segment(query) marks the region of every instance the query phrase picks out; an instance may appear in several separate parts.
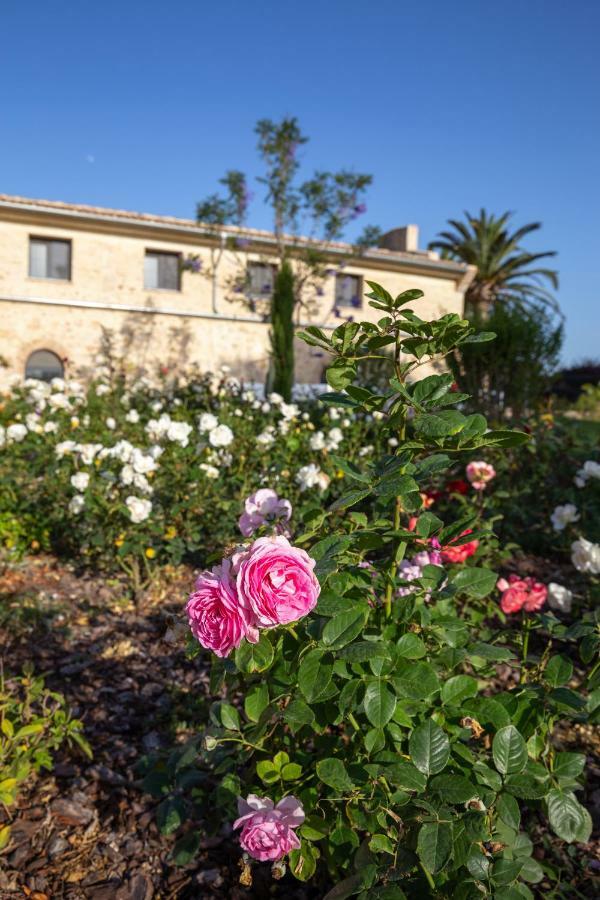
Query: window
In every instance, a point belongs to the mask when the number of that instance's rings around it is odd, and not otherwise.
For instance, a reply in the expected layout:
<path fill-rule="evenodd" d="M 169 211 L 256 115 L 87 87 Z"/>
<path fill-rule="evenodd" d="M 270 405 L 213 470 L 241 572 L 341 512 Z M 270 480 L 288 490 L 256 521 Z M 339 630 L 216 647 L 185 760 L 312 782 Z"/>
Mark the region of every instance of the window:
<path fill-rule="evenodd" d="M 144 288 L 152 290 L 163 290 L 180 291 L 180 254 L 174 253 L 151 251 L 146 251 L 144 265 Z"/>
<path fill-rule="evenodd" d="M 29 250 L 29 273 L 30 277 L 66 280 L 71 280 L 71 242 L 67 240 L 60 240 L 34 237 L 30 237 Z"/>
<path fill-rule="evenodd" d="M 343 274 L 336 274 L 335 297 L 335 303 L 336 307 L 349 307 L 358 308 L 362 306 L 362 285 L 360 276 Z"/>
<path fill-rule="evenodd" d="M 247 295 L 253 299 L 270 299 L 273 293 L 276 273 L 276 267 L 271 264 L 252 262 L 248 264 L 247 275 Z"/>
<path fill-rule="evenodd" d="M 45 349 L 41 349 L 32 352 L 27 359 L 25 370 L 25 378 L 32 378 L 49 382 L 56 377 L 62 378 L 64 374 L 64 368 L 61 359 L 53 352 Z"/>

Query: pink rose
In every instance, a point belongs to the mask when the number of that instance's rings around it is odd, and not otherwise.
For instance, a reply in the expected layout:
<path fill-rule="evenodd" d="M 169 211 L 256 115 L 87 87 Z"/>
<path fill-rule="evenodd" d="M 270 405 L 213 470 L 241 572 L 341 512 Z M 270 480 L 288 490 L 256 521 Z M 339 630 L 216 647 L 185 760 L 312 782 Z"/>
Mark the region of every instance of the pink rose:
<path fill-rule="evenodd" d="M 200 573 L 196 582 L 194 592 L 190 595 L 186 608 L 189 623 L 192 633 L 203 647 L 212 650 L 218 657 L 226 657 L 233 649 L 238 647 L 244 638 L 253 643 L 258 642 L 258 629 L 254 626 L 252 613 L 240 604 L 232 574 L 230 560 L 224 560 L 220 565 Z"/>
<path fill-rule="evenodd" d="M 501 577 L 497 583 L 497 587 L 502 593 L 500 605 L 503 612 L 507 614 L 514 614 L 522 609 L 529 613 L 541 609 L 547 599 L 547 590 L 546 586 L 530 577 L 522 578 L 513 573 L 506 579 Z"/>
<path fill-rule="evenodd" d="M 264 488 L 257 491 L 246 499 L 244 505 L 244 511 L 239 520 L 238 525 L 242 534 L 246 537 L 250 536 L 267 521 L 273 521 L 279 519 L 286 521 L 290 519 L 292 511 L 291 503 L 285 499 L 280 499 L 274 489 Z"/>
<path fill-rule="evenodd" d="M 280 859 L 294 849 L 300 849 L 300 842 L 294 830 L 304 822 L 305 815 L 301 803 L 292 796 L 286 797 L 275 806 L 270 798 L 261 798 L 251 793 L 247 799 L 238 798 L 238 807 L 239 817 L 234 823 L 233 828 L 242 827 L 240 842 L 242 849 L 258 861 L 274 861 Z"/>
<path fill-rule="evenodd" d="M 479 491 L 484 490 L 487 484 L 496 476 L 496 472 L 493 466 L 483 461 L 472 461 L 466 467 L 466 474 L 467 478 L 472 485 L 474 489 Z"/>
<path fill-rule="evenodd" d="M 292 546 L 284 536 L 257 538 L 246 552 L 240 554 L 236 559 L 238 594 L 244 606 L 254 612 L 256 623 L 263 628 L 293 622 L 305 616 L 315 607 L 320 591 L 320 585 L 313 571 L 316 562 L 303 550 Z"/>

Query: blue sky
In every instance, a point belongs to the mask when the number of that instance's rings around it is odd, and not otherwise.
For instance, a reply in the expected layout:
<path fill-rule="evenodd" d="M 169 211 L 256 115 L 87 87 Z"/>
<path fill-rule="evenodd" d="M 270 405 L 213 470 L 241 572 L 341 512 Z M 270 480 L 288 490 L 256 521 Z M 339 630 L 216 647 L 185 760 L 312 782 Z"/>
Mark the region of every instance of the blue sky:
<path fill-rule="evenodd" d="M 517 223 L 539 220 L 545 227 L 529 244 L 534 249 L 557 249 L 561 281 L 559 299 L 567 318 L 566 361 L 600 354 L 600 57 L 597 51 L 600 5 L 596 0 L 509 0 L 497 5 L 461 0 L 398 0 L 305 2 L 160 2 L 154 0 L 55 2 L 4 0 L 0 8 L 0 192 L 193 217 L 195 201 L 214 190 L 225 168 L 244 168 L 253 180 L 258 173 L 253 126 L 258 118 L 296 115 L 311 141 L 303 150 L 303 169 L 346 167 L 374 174 L 365 221 L 388 228 L 409 222 L 419 223 L 423 247 L 450 217 L 484 206 L 491 211 L 515 210 Z M 248 224 L 269 228 L 270 220 L 258 188 Z"/>

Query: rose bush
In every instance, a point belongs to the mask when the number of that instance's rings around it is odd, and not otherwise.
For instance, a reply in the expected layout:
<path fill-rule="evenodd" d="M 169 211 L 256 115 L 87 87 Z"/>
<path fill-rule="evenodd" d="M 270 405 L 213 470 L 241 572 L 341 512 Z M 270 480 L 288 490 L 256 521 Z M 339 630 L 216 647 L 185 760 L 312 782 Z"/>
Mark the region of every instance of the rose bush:
<path fill-rule="evenodd" d="M 194 618 L 195 593 L 187 604 L 191 627 L 203 647 L 218 646 L 233 607 L 241 619 L 250 614 L 256 629 L 211 656 L 211 712 L 202 732 L 164 758 L 143 760 L 144 787 L 159 799 L 158 820 L 163 833 L 178 835 L 173 859 L 188 863 L 200 845 L 199 818 L 205 829 L 241 828 L 242 883 L 251 883 L 251 866 L 273 861 L 276 878 L 287 864 L 294 877 L 323 887 L 334 882 L 329 898 L 478 897 L 534 897 L 530 886 L 559 874 L 537 863 L 527 829 L 536 821 L 547 822 L 559 840 L 587 843 L 592 818 L 577 798 L 585 760 L 582 754 L 557 750 L 552 735 L 560 720 L 597 721 L 600 704 L 597 625 L 589 612 L 569 627 L 546 606 L 547 587 L 531 578 L 499 577 L 485 561 L 504 556 L 492 529 L 498 518 L 489 513 L 496 482 L 480 455 L 493 453 L 496 472 L 502 455 L 528 442 L 526 433 L 489 429 L 482 415 L 465 415 L 454 407 L 466 398 L 452 390 L 452 376 L 436 373 L 417 380 L 419 366 L 439 361 L 462 344 L 491 339 L 454 314 L 426 322 L 407 306 L 420 298 L 419 290 L 393 296 L 371 283 L 371 305 L 383 314 L 379 322 L 344 323 L 330 335 L 311 327 L 301 337 L 334 358 L 326 376 L 332 389 L 321 401 L 379 423 L 378 456 L 330 455 L 348 487 L 330 503 L 295 508 L 283 537 L 268 516 L 258 525 L 259 538 L 224 554 L 237 578 L 228 582 L 227 603 L 213 600 L 220 576 L 208 600 L 210 625 L 200 631 Z M 375 356 L 391 364 L 388 387 L 381 394 L 356 384 L 358 364 Z M 457 463 L 472 461 L 473 501 L 461 490 L 442 492 L 440 478 L 456 482 Z M 576 557 L 592 573 L 594 552 L 581 544 Z M 571 657 L 577 653 L 589 671 L 575 673 Z M 206 653 L 194 641 L 190 654 Z M 500 597 L 513 590 L 510 603 Z"/>

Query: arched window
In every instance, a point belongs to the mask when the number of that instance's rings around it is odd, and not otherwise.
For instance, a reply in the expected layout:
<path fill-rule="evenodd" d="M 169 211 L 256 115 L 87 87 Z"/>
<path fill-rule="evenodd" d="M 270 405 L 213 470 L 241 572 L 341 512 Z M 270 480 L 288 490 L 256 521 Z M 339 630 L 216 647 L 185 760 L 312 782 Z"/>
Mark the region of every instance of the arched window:
<path fill-rule="evenodd" d="M 25 370 L 25 377 L 46 381 L 50 381 L 56 377 L 63 377 L 64 369 L 62 361 L 54 352 L 45 349 L 41 349 L 32 352 L 27 359 Z"/>

